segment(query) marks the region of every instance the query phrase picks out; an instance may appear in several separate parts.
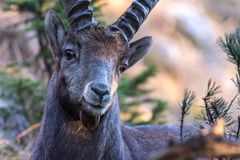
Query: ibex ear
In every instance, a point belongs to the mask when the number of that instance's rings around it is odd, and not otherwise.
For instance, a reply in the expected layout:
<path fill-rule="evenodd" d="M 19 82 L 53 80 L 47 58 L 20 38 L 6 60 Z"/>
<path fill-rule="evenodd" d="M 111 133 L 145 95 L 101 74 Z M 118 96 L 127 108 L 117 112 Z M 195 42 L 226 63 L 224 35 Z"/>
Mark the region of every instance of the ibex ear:
<path fill-rule="evenodd" d="M 143 57 L 144 57 L 144 55 L 148 52 L 150 47 L 152 43 L 152 37 L 145 37 L 141 39 L 134 42 L 130 44 L 130 54 L 129 63 L 128 61 L 129 66 L 127 67 L 131 67 L 133 65 Z"/>
<path fill-rule="evenodd" d="M 45 29 L 50 46 L 54 54 L 54 56 L 58 56 L 60 54 L 61 50 L 61 43 L 66 33 L 66 31 L 61 21 L 55 12 L 51 10 L 52 11 L 48 11 L 45 17 L 45 22 L 44 20 L 45 25 Z"/>

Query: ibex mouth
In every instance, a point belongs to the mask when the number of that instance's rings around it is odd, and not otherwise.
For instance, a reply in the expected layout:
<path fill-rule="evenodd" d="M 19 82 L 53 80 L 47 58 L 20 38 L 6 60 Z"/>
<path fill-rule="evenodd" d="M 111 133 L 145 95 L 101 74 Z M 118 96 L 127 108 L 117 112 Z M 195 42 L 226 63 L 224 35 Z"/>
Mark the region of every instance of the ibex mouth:
<path fill-rule="evenodd" d="M 82 123 L 84 127 L 90 130 L 92 130 L 96 129 L 99 125 L 101 118 L 102 115 L 104 114 L 108 107 L 106 107 L 99 105 L 94 105 L 86 101 L 86 100 L 83 96 L 82 101 L 81 108 L 79 112 L 79 119 Z"/>
<path fill-rule="evenodd" d="M 82 109 L 90 115 L 92 116 L 96 116 L 100 115 L 100 116 L 104 114 L 106 114 L 104 113 L 108 110 L 108 106 L 104 106 L 100 104 L 98 105 L 93 104 L 89 102 L 83 97 L 82 102 Z"/>

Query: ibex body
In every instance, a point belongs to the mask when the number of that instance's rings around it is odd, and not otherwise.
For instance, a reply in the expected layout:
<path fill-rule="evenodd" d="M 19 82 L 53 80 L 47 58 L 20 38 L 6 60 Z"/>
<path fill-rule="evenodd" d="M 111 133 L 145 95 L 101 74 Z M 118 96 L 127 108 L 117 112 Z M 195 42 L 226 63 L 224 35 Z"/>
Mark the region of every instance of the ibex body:
<path fill-rule="evenodd" d="M 71 29 L 67 32 L 55 12 L 51 11 L 46 15 L 45 24 L 46 31 L 57 65 L 54 73 L 49 83 L 47 98 L 40 131 L 35 144 L 31 158 L 33 160 L 78 160 L 85 159 L 89 160 L 102 159 L 127 159 L 147 159 L 150 153 L 163 149 L 171 138 L 177 137 L 178 133 L 178 127 L 159 126 L 155 125 L 147 126 L 129 127 L 122 124 L 119 117 L 119 110 L 117 93 L 116 93 L 121 76 L 124 71 L 133 65 L 146 54 L 151 44 L 151 37 L 146 37 L 133 43 L 129 43 L 132 38 L 151 10 L 159 0 L 136 0 L 132 5 L 118 20 L 118 21 L 109 27 L 103 28 L 92 19 L 92 11 L 89 7 L 89 0 L 63 0 L 63 5 L 70 21 Z"/>

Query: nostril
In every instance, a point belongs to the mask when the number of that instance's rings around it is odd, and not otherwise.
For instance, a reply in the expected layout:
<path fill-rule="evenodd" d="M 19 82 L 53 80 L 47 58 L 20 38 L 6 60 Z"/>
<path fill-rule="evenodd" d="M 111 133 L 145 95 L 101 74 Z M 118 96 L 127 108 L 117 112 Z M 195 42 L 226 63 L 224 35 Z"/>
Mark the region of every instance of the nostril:
<path fill-rule="evenodd" d="M 108 86 L 103 85 L 105 86 L 102 85 L 98 85 L 100 86 L 93 86 L 92 85 L 91 90 L 97 94 L 98 95 L 102 97 L 106 95 L 109 95 L 110 93 L 110 92 L 107 87 Z"/>

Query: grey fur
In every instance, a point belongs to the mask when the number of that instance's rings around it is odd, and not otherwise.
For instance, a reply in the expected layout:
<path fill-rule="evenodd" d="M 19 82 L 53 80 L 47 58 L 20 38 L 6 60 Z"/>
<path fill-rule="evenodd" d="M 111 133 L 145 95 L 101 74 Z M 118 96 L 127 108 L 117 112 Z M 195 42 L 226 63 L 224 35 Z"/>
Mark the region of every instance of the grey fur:
<path fill-rule="evenodd" d="M 58 17 L 53 10 L 46 15 L 45 24 L 46 33 L 56 61 L 56 67 L 48 86 L 48 91 L 40 130 L 35 143 L 30 160 L 99 160 L 103 159 L 108 160 L 135 160 L 146 159 L 154 152 L 164 149 L 167 145 L 170 139 L 179 139 L 179 130 L 177 126 L 153 125 L 130 127 L 123 124 L 120 119 L 119 105 L 117 93 L 117 89 L 123 72 L 133 65 L 147 53 L 152 41 L 150 37 L 144 38 L 130 44 L 124 39 L 120 33 L 111 30 L 111 28 L 104 28 L 96 24 L 81 30 L 71 30 L 67 32 Z M 196 134 L 196 129 L 192 127 L 185 127 L 185 132 Z"/>

